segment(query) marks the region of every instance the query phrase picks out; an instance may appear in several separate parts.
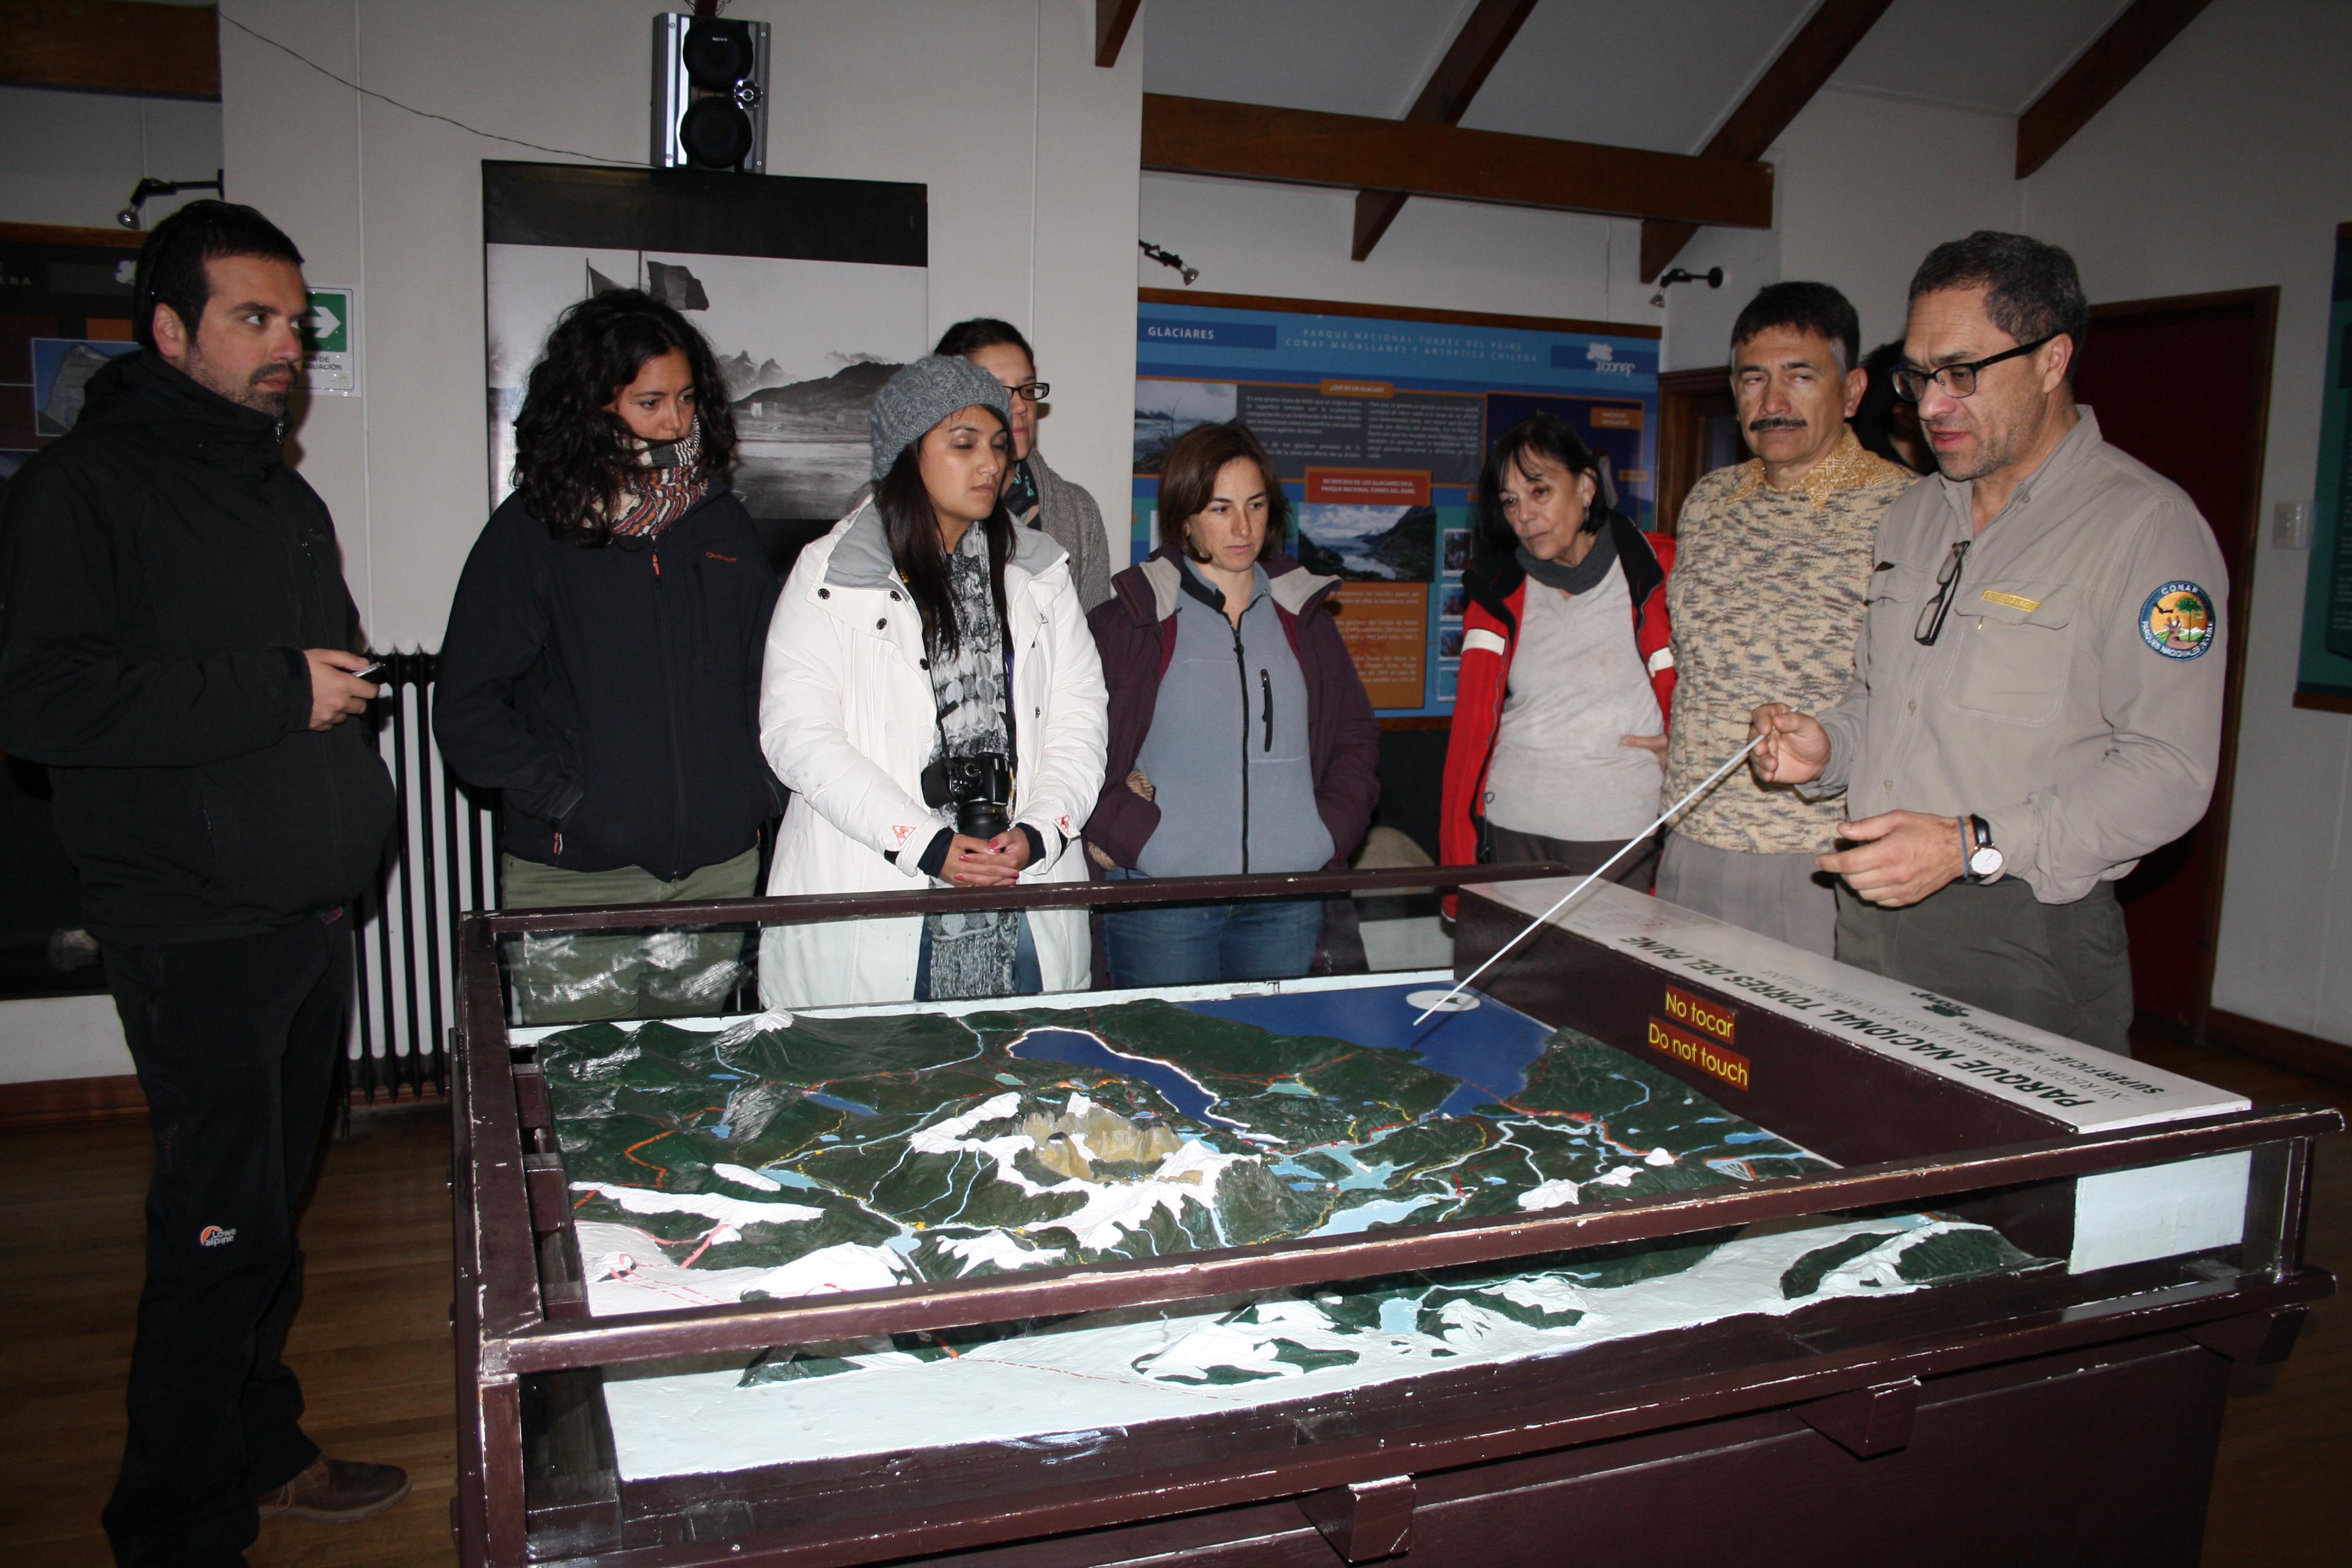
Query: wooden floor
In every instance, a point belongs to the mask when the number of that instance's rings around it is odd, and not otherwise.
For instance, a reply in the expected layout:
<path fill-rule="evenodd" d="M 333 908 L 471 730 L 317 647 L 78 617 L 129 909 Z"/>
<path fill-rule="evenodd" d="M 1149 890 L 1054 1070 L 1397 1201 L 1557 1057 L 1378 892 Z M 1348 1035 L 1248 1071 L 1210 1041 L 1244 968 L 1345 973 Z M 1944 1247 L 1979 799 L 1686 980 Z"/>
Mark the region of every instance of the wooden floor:
<path fill-rule="evenodd" d="M 332 1147 L 302 1232 L 309 1259 L 308 1295 L 287 1355 L 305 1382 L 310 1434 L 331 1453 L 406 1466 L 415 1489 L 394 1510 L 354 1526 L 271 1521 L 250 1556 L 257 1568 L 299 1564 L 444 1564 L 455 1560 L 446 1524 L 454 1482 L 446 1122 L 435 1110 L 411 1109 L 356 1117 L 351 1141 Z M 109 1558 L 96 1521 L 120 1454 L 122 1394 L 141 1264 L 141 1201 L 151 1159 L 143 1122 L 13 1135 L 0 1190 L 16 1263 L 0 1304 L 0 1538 L 24 1564 L 103 1564 Z M 2352 1555 L 2352 1301 L 2323 1302 L 2290 1362 L 2242 1375 L 2228 1418 L 2207 1533 L 2205 1562 L 2213 1568 L 2340 1568 Z M 2148 1046 L 2151 1059 L 2268 1104 L 2321 1100 L 2352 1110 L 2347 1091 L 2233 1057 Z M 2340 1138 L 2321 1148 L 2317 1163 L 2310 1259 L 2342 1274 L 2352 1270 L 2352 1149 Z"/>
<path fill-rule="evenodd" d="M 257 1566 L 454 1563 L 448 1521 L 455 1471 L 447 1121 L 436 1107 L 355 1115 L 352 1140 L 331 1148 L 301 1232 L 307 1257 L 306 1296 L 285 1355 L 304 1382 L 307 1432 L 332 1455 L 403 1465 L 413 1478 L 412 1494 L 383 1516 L 343 1527 L 286 1520 L 267 1521 L 249 1559 Z M 142 1199 L 152 1155 L 145 1121 L 10 1135 L 0 1212 L 13 1215 L 15 1267 L 0 1298 L 0 1541 L 19 1550 L 12 1564 L 100 1565 L 112 1561 L 97 1521 L 121 1456 L 123 1392 L 142 1265 Z"/>

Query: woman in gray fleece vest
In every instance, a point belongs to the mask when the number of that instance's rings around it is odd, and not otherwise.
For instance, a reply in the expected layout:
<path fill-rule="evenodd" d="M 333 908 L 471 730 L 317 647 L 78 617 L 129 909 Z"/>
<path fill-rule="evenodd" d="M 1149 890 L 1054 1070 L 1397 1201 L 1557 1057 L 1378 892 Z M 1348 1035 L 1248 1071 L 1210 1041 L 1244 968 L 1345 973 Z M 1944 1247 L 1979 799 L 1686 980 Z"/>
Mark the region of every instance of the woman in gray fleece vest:
<path fill-rule="evenodd" d="M 1297 872 L 1343 864 L 1363 837 L 1378 796 L 1376 719 L 1330 611 L 1335 579 L 1309 573 L 1280 551 L 1284 500 L 1273 465 L 1247 428 L 1233 423 L 1194 428 L 1170 447 L 1160 494 L 1160 550 L 1112 580 L 1113 597 L 1088 616 L 1109 692 L 1109 738 L 1104 789 L 1086 831 L 1095 865 L 1112 877 Z M 1236 904 L 1106 910 L 1103 951 L 1113 985 L 1128 987 L 1301 975 L 1313 963 L 1322 911 L 1318 900 L 1255 900 Z"/>
<path fill-rule="evenodd" d="M 1034 446 L 1038 413 L 1051 388 L 1038 378 L 1034 353 L 1024 335 L 1010 322 L 992 318 L 973 318 L 950 326 L 937 343 L 934 353 L 965 358 L 994 376 L 1006 390 L 1012 416 L 1013 464 L 1005 487 L 1004 507 L 1015 524 L 1043 531 L 1068 552 L 1072 578 L 1083 610 L 1090 611 L 1109 597 L 1109 548 L 1098 504 L 1087 490 L 1054 471 Z"/>

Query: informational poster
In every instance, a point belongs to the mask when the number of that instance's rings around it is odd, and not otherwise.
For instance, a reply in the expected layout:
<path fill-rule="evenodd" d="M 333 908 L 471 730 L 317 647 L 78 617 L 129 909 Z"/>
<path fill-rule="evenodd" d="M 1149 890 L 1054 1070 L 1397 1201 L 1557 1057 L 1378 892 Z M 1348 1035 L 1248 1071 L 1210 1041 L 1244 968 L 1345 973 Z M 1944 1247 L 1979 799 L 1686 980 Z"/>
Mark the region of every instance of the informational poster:
<path fill-rule="evenodd" d="M 91 339 L 64 339 L 36 337 L 29 340 L 31 389 L 37 437 L 45 441 L 69 432 L 79 418 L 88 381 L 110 359 L 137 351 L 134 342 Z"/>
<path fill-rule="evenodd" d="M 1539 408 L 1559 414 L 1601 459 L 1630 517 L 1645 522 L 1654 502 L 1657 329 L 1146 289 L 1140 293 L 1132 513 L 1133 559 L 1158 548 L 1160 478 L 1171 442 L 1202 423 L 1240 420 L 1258 437 L 1277 466 L 1292 521 L 1286 545 L 1308 569 L 1340 578 L 1339 626 L 1375 705 L 1383 717 L 1449 716 L 1454 698 L 1478 476 L 1488 444 L 1505 427 Z"/>
<path fill-rule="evenodd" d="M 576 301 L 615 289 L 640 289 L 680 312 L 709 342 L 730 400 L 738 439 L 734 486 L 765 534 L 768 523 L 831 524 L 869 477 L 868 406 L 891 373 L 929 349 L 927 190 L 919 184 L 488 161 L 483 163 L 490 502 L 494 507 L 512 487 L 515 419 L 530 372 L 559 315 Z"/>
<path fill-rule="evenodd" d="M 2308 583 L 2295 694 L 2295 705 L 2352 711 L 2352 223 L 2338 226 L 2329 319 L 2326 370 L 2322 393 L 2322 420 Z"/>

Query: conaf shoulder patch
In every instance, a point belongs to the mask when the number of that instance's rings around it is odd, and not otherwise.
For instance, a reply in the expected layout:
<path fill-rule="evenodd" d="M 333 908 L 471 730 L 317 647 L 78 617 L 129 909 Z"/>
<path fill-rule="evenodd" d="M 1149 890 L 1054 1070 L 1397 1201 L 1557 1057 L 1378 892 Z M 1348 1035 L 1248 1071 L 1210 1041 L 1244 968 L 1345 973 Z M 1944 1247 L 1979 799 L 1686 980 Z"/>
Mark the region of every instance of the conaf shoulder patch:
<path fill-rule="evenodd" d="M 2147 596 L 2139 614 L 2139 633 L 2148 647 L 2168 659 L 2186 660 L 2200 657 L 2210 645 L 2215 628 L 2215 613 L 2211 598 L 2200 585 L 2188 580 L 2164 583 Z"/>

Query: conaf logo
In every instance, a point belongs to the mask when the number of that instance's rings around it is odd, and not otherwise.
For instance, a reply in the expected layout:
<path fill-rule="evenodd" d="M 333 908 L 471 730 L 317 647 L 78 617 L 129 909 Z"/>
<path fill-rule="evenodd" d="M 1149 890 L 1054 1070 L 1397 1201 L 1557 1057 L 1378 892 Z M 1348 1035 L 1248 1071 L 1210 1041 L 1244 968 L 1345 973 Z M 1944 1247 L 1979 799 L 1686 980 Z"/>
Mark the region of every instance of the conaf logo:
<path fill-rule="evenodd" d="M 199 1246 L 205 1247 L 213 1247 L 231 1244 L 236 1238 L 236 1233 L 235 1228 L 211 1225 L 204 1227 L 199 1236 Z"/>
<path fill-rule="evenodd" d="M 1633 376 L 1635 367 L 1632 363 L 1615 360 L 1612 344 L 1601 342 L 1590 343 L 1586 352 L 1593 371 L 1598 374 Z"/>

